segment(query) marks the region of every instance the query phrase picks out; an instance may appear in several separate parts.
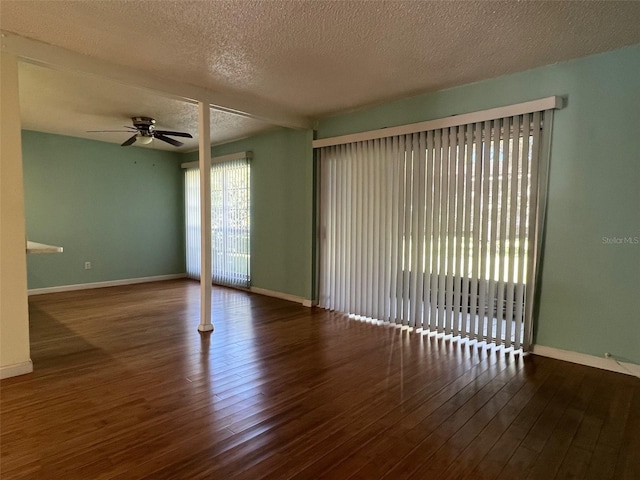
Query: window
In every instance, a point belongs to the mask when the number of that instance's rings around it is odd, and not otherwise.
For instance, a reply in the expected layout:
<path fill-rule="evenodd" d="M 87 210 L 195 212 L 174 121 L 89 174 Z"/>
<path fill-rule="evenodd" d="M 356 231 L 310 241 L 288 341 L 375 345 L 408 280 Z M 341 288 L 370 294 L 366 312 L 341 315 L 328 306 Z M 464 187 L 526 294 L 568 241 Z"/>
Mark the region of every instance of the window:
<path fill-rule="evenodd" d="M 246 154 L 243 158 L 214 163 L 211 168 L 212 234 L 212 272 L 213 282 L 217 284 L 240 287 L 249 287 L 250 283 L 250 164 Z M 185 219 L 187 276 L 200 279 L 200 181 L 198 168 L 188 168 L 185 172 Z"/>

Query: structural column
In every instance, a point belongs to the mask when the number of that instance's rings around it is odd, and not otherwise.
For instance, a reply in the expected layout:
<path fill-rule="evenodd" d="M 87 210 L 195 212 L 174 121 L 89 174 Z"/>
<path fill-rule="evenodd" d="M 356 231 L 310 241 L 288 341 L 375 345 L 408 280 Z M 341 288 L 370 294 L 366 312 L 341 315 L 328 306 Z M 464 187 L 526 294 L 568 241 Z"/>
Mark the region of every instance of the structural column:
<path fill-rule="evenodd" d="M 2 223 L 0 231 L 0 379 L 31 372 L 33 367 L 30 357 L 26 261 L 26 246 L 23 181 L 21 146 L 21 127 L 19 101 L 18 66 L 17 58 L 3 51 L 0 55 L 0 212 Z"/>
<path fill-rule="evenodd" d="M 200 177 L 201 253 L 201 274 L 200 278 L 201 300 L 199 331 L 204 332 L 212 331 L 214 329 L 211 319 L 212 266 L 211 253 L 211 154 L 210 127 L 210 107 L 208 103 L 199 102 L 199 163 Z"/>

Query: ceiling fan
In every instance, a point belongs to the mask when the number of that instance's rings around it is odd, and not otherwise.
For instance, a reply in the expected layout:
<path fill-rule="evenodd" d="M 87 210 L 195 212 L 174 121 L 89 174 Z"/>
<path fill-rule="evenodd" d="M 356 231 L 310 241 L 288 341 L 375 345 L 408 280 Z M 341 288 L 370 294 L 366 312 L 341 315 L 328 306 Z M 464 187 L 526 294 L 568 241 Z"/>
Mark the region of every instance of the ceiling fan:
<path fill-rule="evenodd" d="M 124 126 L 127 130 L 109 130 L 87 131 L 92 133 L 101 132 L 121 132 L 134 133 L 131 137 L 121 144 L 121 146 L 129 146 L 137 142 L 144 145 L 150 143 L 154 138 L 170 144 L 179 148 L 183 143 L 168 136 L 193 138 L 191 134 L 184 132 L 161 130 L 157 130 L 155 127 L 156 120 L 150 117 L 136 116 L 132 118 L 133 127 L 129 126 Z"/>

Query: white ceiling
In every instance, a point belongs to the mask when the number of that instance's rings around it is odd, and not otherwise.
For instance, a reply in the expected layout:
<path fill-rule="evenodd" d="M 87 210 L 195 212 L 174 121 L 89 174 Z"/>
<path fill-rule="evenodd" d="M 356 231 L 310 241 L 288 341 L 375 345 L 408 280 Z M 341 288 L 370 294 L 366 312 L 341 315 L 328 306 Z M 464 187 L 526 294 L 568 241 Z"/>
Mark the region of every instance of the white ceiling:
<path fill-rule="evenodd" d="M 181 84 L 204 88 L 237 101 L 238 109 L 250 117 L 219 112 L 212 119 L 213 141 L 217 143 L 262 131 L 270 127 L 264 108 L 312 119 L 425 92 L 433 91 L 640 43 L 640 2 L 592 1 L 563 2 L 473 1 L 199 1 L 129 0 L 87 1 L 25 1 L 0 0 L 0 26 L 5 31 L 53 45 L 111 64 Z M 86 137 L 85 130 L 118 128 L 129 123 L 130 115 L 154 116 L 163 129 L 197 131 L 197 109 L 193 105 L 101 78 L 24 64 L 21 68 L 21 99 L 25 128 Z M 121 143 L 125 138 L 105 133 L 100 139 Z M 194 148 L 196 141 L 183 148 Z"/>

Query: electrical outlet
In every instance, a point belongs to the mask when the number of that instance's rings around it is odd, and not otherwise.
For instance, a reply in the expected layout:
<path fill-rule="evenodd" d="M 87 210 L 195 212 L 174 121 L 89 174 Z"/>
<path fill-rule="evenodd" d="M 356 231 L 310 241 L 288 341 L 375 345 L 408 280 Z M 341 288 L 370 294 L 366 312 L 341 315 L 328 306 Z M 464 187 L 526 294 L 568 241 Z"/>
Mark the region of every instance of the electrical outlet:
<path fill-rule="evenodd" d="M 91 262 L 88 262 L 88 261 L 84 263 L 84 267 L 86 271 L 87 270 L 92 268 Z"/>

